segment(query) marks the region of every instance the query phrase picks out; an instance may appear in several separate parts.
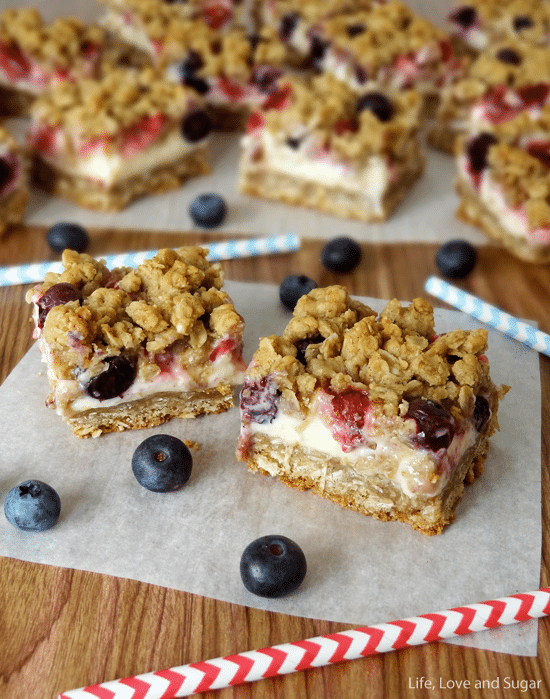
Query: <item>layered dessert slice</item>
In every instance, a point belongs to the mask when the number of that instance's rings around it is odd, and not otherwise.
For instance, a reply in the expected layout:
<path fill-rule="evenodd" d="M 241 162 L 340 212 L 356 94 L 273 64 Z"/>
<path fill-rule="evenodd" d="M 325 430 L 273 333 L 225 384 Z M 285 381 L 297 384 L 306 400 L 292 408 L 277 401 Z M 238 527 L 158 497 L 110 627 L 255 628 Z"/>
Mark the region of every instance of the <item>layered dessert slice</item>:
<path fill-rule="evenodd" d="M 126 70 L 114 69 L 101 79 L 59 83 L 33 104 L 28 139 L 34 155 L 33 178 L 36 184 L 48 192 L 69 199 L 82 206 L 104 211 L 118 211 L 141 196 L 176 189 L 190 177 L 210 172 L 207 144 L 211 123 L 198 93 L 187 87 L 168 82 L 152 69 Z"/>
<path fill-rule="evenodd" d="M 453 38 L 458 40 L 460 45 L 475 55 L 489 47 L 493 42 L 508 39 L 525 41 L 534 45 L 545 46 L 550 45 L 550 8 L 547 3 L 536 0 L 463 0 L 455 3 L 448 17 L 452 30 Z"/>
<path fill-rule="evenodd" d="M 550 94 L 550 49 L 532 46 L 523 42 L 507 41 L 493 44 L 483 52 L 471 63 L 465 76 L 443 90 L 435 122 L 428 135 L 430 144 L 452 154 L 457 136 L 477 129 L 477 123 L 500 124 L 515 118 L 523 111 L 539 112 L 547 101 Z"/>
<path fill-rule="evenodd" d="M 9 227 L 18 223 L 23 219 L 28 198 L 27 175 L 27 163 L 21 149 L 16 141 L 4 127 L 0 126 L 0 235 L 6 232 Z"/>
<path fill-rule="evenodd" d="M 457 148 L 457 160 L 458 174 L 455 187 L 461 199 L 457 211 L 458 218 L 481 229 L 488 237 L 501 243 L 515 256 L 528 262 L 550 263 L 550 138 L 548 130 L 539 132 L 534 130 L 524 135 L 516 134 L 510 129 L 501 128 L 491 132 L 487 131 L 459 138 Z M 550 123 L 546 109 L 546 119 L 540 119 L 539 123 L 547 128 Z"/>
<path fill-rule="evenodd" d="M 176 250 L 164 249 L 134 269 L 120 268 L 109 271 L 102 261 L 67 249 L 63 254 L 64 271 L 60 274 L 47 274 L 44 283 L 27 292 L 27 300 L 34 308 L 35 336 L 47 369 L 51 391 L 45 404 L 59 414 L 77 437 L 95 437 L 104 433 L 156 426 L 174 417 L 188 418 L 225 411 L 234 405 L 234 387 L 241 383 L 245 366 L 242 359 L 242 337 L 244 323 L 223 287 L 223 273 L 219 264 L 208 263 L 206 248 L 184 247 Z"/>
<path fill-rule="evenodd" d="M 0 13 L 0 114 L 10 116 L 27 114 L 34 99 L 48 89 L 52 83 L 61 80 L 74 80 L 95 75 L 98 70 L 105 43 L 104 31 L 98 26 L 86 24 L 76 18 L 59 18 L 50 23 L 45 23 L 40 14 L 35 8 L 10 9 Z"/>
<path fill-rule="evenodd" d="M 487 354 L 487 331 L 481 329 L 470 331 L 456 330 L 436 336 L 432 306 L 421 298 L 404 307 L 396 300 L 390 301 L 380 315 L 349 296 L 344 286 L 333 286 L 314 290 L 299 300 L 294 314 L 281 336 L 263 337 L 246 372 L 240 399 L 241 430 L 236 457 L 252 471 L 272 475 L 291 487 L 314 492 L 352 510 L 383 520 L 403 521 L 424 534 L 438 534 L 453 520 L 465 486 L 482 473 L 491 434 L 498 428 L 497 417 L 498 404 L 508 387 L 495 385 L 490 378 Z"/>
<path fill-rule="evenodd" d="M 429 103 L 436 99 L 442 87 L 462 73 L 464 63 L 454 56 L 451 45 L 445 33 L 415 13 L 399 0 L 375 5 L 370 9 L 357 8 L 350 11 L 335 13 L 309 26 L 308 19 L 296 14 L 279 22 L 279 33 L 282 39 L 303 55 L 308 57 L 310 65 L 318 72 L 328 71 L 351 88 L 360 92 L 379 86 L 396 90 L 414 88 L 425 96 L 428 110 Z"/>
<path fill-rule="evenodd" d="M 317 209 L 326 213 L 370 222 L 386 220 L 423 172 L 424 160 L 418 138 L 422 100 L 415 91 L 392 94 L 375 90 L 359 95 L 325 72 L 308 83 L 293 77 L 280 78 L 276 89 L 261 109 L 251 114 L 243 141 L 239 168 L 239 189 L 244 193 Z"/>

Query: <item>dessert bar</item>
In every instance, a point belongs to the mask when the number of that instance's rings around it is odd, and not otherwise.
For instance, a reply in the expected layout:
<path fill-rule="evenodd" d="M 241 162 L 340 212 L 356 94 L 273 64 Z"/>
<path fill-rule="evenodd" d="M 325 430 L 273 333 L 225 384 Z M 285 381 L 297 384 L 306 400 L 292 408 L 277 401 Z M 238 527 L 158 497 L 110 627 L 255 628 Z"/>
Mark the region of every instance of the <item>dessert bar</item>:
<path fill-rule="evenodd" d="M 548 46 L 550 42 L 550 8 L 547 3 L 539 0 L 467 0 L 455 3 L 448 17 L 452 30 L 453 37 L 467 50 L 475 54 L 486 49 L 495 41 L 510 39 L 523 41 L 541 46 Z"/>
<path fill-rule="evenodd" d="M 0 235 L 6 232 L 9 227 L 20 222 L 23 218 L 28 199 L 27 176 L 27 163 L 16 141 L 4 127 L 0 126 Z"/>
<path fill-rule="evenodd" d="M 244 323 L 223 287 L 223 274 L 219 263 L 208 263 L 206 248 L 184 247 L 176 250 L 164 249 L 135 269 L 119 268 L 109 271 L 103 262 L 68 249 L 63 252 L 63 273 L 48 273 L 44 282 L 27 292 L 27 301 L 34 305 L 35 334 L 52 390 L 45 404 L 59 414 L 77 437 L 96 437 L 103 433 L 156 426 L 174 417 L 192 418 L 202 414 L 223 412 L 234 405 L 234 387 L 241 383 L 245 366 L 242 359 L 242 337 Z"/>
<path fill-rule="evenodd" d="M 236 456 L 253 472 L 272 475 L 291 487 L 312 491 L 348 508 L 381 520 L 403 521 L 424 534 L 438 534 L 453 520 L 466 484 L 481 475 L 491 435 L 497 428 L 498 401 L 508 390 L 491 382 L 487 355 L 487 331 L 482 329 L 435 334 L 433 308 L 420 297 L 404 308 L 397 300 L 390 301 L 379 316 L 365 304 L 351 298 L 343 285 L 312 290 L 298 301 L 293 316 L 281 336 L 263 337 L 246 371 L 240 398 L 241 430 Z"/>
<path fill-rule="evenodd" d="M 458 218 L 481 229 L 488 237 L 501 243 L 515 256 L 527 262 L 550 263 L 550 133 L 547 129 L 550 122 L 549 108 L 545 108 L 543 115 L 531 124 L 531 131 L 523 131 L 524 119 L 519 123 L 515 120 L 495 129 L 460 138 L 457 145 L 457 159 L 458 175 L 455 189 L 461 198 L 457 212 Z M 537 132 L 537 127 L 547 130 Z M 513 130 L 517 125 L 519 132 Z"/>
<path fill-rule="evenodd" d="M 375 90 L 358 95 L 328 73 L 324 73 L 307 82 L 295 77 L 284 77 L 277 81 L 277 88 L 261 108 L 250 116 L 243 141 L 239 167 L 239 188 L 242 193 L 273 199 L 290 204 L 306 206 L 328 213 L 364 221 L 383 221 L 388 217 L 423 172 L 424 162 L 418 139 L 422 101 L 418 93 L 412 90 L 393 94 Z"/>
<path fill-rule="evenodd" d="M 434 124 L 427 137 L 431 144 L 452 154 L 457 135 L 478 129 L 476 122 L 498 124 L 513 119 L 525 110 L 532 111 L 540 110 L 548 99 L 550 92 L 550 49 L 509 40 L 492 44 L 471 63 L 465 76 L 443 89 Z"/>
<path fill-rule="evenodd" d="M 35 98 L 49 88 L 52 83 L 61 80 L 73 80 L 97 75 L 105 43 L 104 31 L 98 26 L 85 24 L 76 18 L 59 18 L 49 24 L 45 23 L 40 14 L 35 8 L 10 9 L 0 13 L 0 114 L 12 116 L 26 114 Z"/>
<path fill-rule="evenodd" d="M 212 122 L 206 113 L 200 95 L 190 88 L 167 81 L 152 69 L 136 70 L 117 68 L 101 79 L 59 83 L 33 103 L 31 114 L 32 118 L 28 136 L 30 146 L 34 154 L 33 177 L 36 184 L 52 194 L 69 199 L 82 206 L 104 211 L 120 210 L 134 200 L 144 195 L 162 192 L 177 188 L 190 177 L 210 172 L 207 148 L 207 138 Z"/>

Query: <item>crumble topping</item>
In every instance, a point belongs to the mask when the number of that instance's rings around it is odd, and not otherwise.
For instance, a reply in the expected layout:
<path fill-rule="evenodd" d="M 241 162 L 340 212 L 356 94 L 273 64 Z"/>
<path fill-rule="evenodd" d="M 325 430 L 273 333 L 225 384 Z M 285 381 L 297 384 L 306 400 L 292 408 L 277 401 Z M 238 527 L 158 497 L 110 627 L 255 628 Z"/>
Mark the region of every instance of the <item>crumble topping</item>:
<path fill-rule="evenodd" d="M 274 134 L 299 139 L 314 132 L 322 146 L 328 150 L 332 149 L 345 157 L 356 159 L 367 158 L 372 154 L 391 153 L 393 159 L 405 158 L 409 151 L 412 136 L 418 131 L 422 101 L 419 93 L 413 90 L 400 93 L 386 93 L 394 110 L 390 120 L 382 121 L 368 108 L 358 110 L 358 95 L 329 73 L 323 73 L 307 82 L 295 77 L 286 77 L 279 80 L 277 95 L 288 96 L 287 104 L 281 109 L 278 105 L 270 110 L 268 101 L 267 109 L 264 113 L 268 129 Z"/>
<path fill-rule="evenodd" d="M 186 359 L 192 362 L 193 353 L 207 348 L 226 335 L 242 333 L 244 322 L 235 309 L 227 293 L 221 290 L 224 279 L 220 263 L 211 263 L 206 260 L 207 248 L 185 247 L 176 250 L 164 249 L 135 269 L 121 268 L 109 271 L 104 264 L 88 255 L 66 249 L 62 257 L 64 270 L 61 274 L 49 273 L 41 286 L 26 294 L 29 302 L 43 295 L 50 287 L 61 282 L 71 283 L 82 294 L 82 302 L 74 301 L 53 307 L 47 314 L 43 330 L 45 341 L 54 353 L 63 353 L 66 377 L 70 377 L 74 368 L 89 369 L 101 364 L 106 357 L 117 356 L 123 351 L 131 354 L 143 349 L 150 355 L 163 352 L 176 342 L 180 343 Z M 152 379 L 161 370 L 152 359 L 140 365 L 140 372 Z"/>
<path fill-rule="evenodd" d="M 366 305 L 349 297 L 346 287 L 335 285 L 315 289 L 298 301 L 292 318 L 281 336 L 271 335 L 262 339 L 247 372 L 249 378 L 256 381 L 268 376 L 274 377 L 283 399 L 298 410 L 300 405 L 308 406 L 313 391 L 320 386 L 338 391 L 350 388 L 368 391 L 369 399 L 378 404 L 386 415 L 406 415 L 410 401 L 416 398 L 430 399 L 443 405 L 459 420 L 472 415 L 475 394 L 488 382 L 489 366 L 485 356 L 488 333 L 483 328 L 469 331 L 459 330 L 435 336 L 433 310 L 430 303 L 420 297 L 404 308 L 396 299 L 389 302 L 379 316 Z"/>
<path fill-rule="evenodd" d="M 20 148 L 18 143 L 16 140 L 8 130 L 0 124 L 0 155 L 7 153 L 12 153 L 16 154 L 20 152 Z"/>
<path fill-rule="evenodd" d="M 71 68 L 86 51 L 94 47 L 101 47 L 104 42 L 104 31 L 98 26 L 92 24 L 88 25 L 74 17 L 58 18 L 50 24 L 45 24 L 39 12 L 34 8 L 23 8 L 19 9 L 9 8 L 0 13 L 0 42 L 9 46 L 16 44 L 27 54 L 39 63 L 60 68 Z"/>
<path fill-rule="evenodd" d="M 275 0 L 270 2 L 270 9 L 276 17 L 281 17 L 292 13 L 297 12 L 309 22 L 315 22 L 321 19 L 345 12 L 350 12 L 362 9 L 369 9 L 378 3 L 374 0 Z"/>
<path fill-rule="evenodd" d="M 57 84 L 34 102 L 31 112 L 34 119 L 53 127 L 60 127 L 76 132 L 84 139 L 116 134 L 124 128 L 158 114 L 176 121 L 187 109 L 202 105 L 200 97 L 190 88 L 166 81 L 154 69 L 128 70 L 118 67 L 100 80 L 84 79 L 74 82 L 64 81 Z"/>

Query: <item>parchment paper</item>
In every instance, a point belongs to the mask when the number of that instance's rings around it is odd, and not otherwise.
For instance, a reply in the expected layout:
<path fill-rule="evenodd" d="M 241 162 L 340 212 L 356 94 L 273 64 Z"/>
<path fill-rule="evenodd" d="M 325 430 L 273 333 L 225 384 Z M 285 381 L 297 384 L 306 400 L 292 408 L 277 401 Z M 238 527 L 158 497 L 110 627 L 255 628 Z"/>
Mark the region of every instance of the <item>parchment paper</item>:
<path fill-rule="evenodd" d="M 89 440 L 78 440 L 56 414 L 43 406 L 49 385 L 35 345 L 0 387 L 3 430 L 0 436 L 0 507 L 8 490 L 27 478 L 39 478 L 56 488 L 63 504 L 60 520 L 53 529 L 37 534 L 20 532 L 0 516 L 0 555 L 126 577 L 267 610 L 358 625 L 378 623 L 535 589 L 539 586 L 541 543 L 540 498 L 540 383 L 538 354 L 494 331 L 490 331 L 489 354 L 493 381 L 513 386 L 498 412 L 501 430 L 493 437 L 484 475 L 468 488 L 453 523 L 441 536 L 427 537 L 400 523 L 382 523 L 342 508 L 319 497 L 288 488 L 272 478 L 249 473 L 233 456 L 240 424 L 237 408 L 223 415 L 172 421 L 156 429 L 109 435 Z M 239 559 L 246 545 L 257 537 L 276 532 L 298 541 L 306 555 L 309 571 L 299 591 L 280 600 L 265 600 L 246 592 L 239 575 Z M 142 488 L 131 473 L 132 452 L 144 438 L 158 431 L 201 442 L 187 487 L 177 493 L 155 494 Z M 282 330 L 290 315 L 279 306 L 277 286 L 227 282 L 227 289 L 246 322 L 246 360 L 250 359 L 260 336 Z M 510 653 L 537 655 L 537 620 L 496 633 L 483 632 L 460 642 Z M 436 332 L 480 326 L 458 311 L 436 311 Z M 385 302 L 365 299 L 377 311 Z"/>

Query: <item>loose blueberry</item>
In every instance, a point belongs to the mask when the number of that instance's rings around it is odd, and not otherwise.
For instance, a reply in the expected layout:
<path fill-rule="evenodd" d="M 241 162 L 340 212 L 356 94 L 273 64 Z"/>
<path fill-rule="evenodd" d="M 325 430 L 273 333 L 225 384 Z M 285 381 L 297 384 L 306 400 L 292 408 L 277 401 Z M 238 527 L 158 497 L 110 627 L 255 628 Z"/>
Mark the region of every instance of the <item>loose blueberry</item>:
<path fill-rule="evenodd" d="M 131 386 L 135 379 L 137 371 L 135 359 L 121 355 L 106 358 L 103 362 L 105 366 L 104 370 L 92 378 L 85 388 L 85 390 L 90 396 L 99 400 L 106 400 L 121 396 Z"/>
<path fill-rule="evenodd" d="M 470 6 L 464 6 L 453 13 L 449 17 L 450 21 L 455 23 L 464 29 L 467 29 L 473 26 L 476 20 L 477 16 L 476 10 Z"/>
<path fill-rule="evenodd" d="M 46 239 L 49 246 L 56 252 L 61 252 L 67 248 L 74 250 L 80 253 L 85 251 L 89 244 L 89 237 L 87 231 L 81 226 L 77 224 L 60 222 L 54 225 L 47 231 Z"/>
<path fill-rule="evenodd" d="M 452 441 L 455 433 L 456 425 L 454 418 L 445 408 L 439 404 L 431 401 L 420 399 L 410 401 L 408 410 L 405 416 L 406 419 L 413 418 L 416 423 L 417 431 L 413 441 L 417 445 L 431 450 L 435 452 L 442 448 L 447 449 Z"/>
<path fill-rule="evenodd" d="M 192 470 L 192 455 L 187 446 L 178 438 L 165 434 L 158 434 L 145 439 L 136 449 L 132 458 L 132 470 L 138 482 L 147 489 L 154 492 L 172 492 L 181 489 L 189 480 Z"/>
<path fill-rule="evenodd" d="M 361 259 L 361 248 L 357 242 L 348 237 L 339 237 L 330 241 L 323 247 L 321 255 L 321 260 L 325 267 L 331 271 L 339 273 L 346 273 L 350 272 L 357 267 Z"/>
<path fill-rule="evenodd" d="M 284 279 L 279 288 L 279 295 L 281 303 L 287 308 L 292 311 L 301 297 L 314 289 L 318 286 L 315 281 L 305 275 L 290 275 Z"/>
<path fill-rule="evenodd" d="M 61 502 L 58 494 L 52 487 L 39 480 L 28 480 L 12 488 L 5 497 L 4 508 L 5 516 L 12 525 L 24 531 L 44 531 L 54 526 L 59 519 L 61 508 Z"/>
<path fill-rule="evenodd" d="M 181 131 L 184 137 L 190 142 L 197 142 L 205 138 L 210 132 L 212 127 L 212 123 L 210 118 L 206 111 L 197 109 L 187 114 L 183 119 L 181 125 Z"/>
<path fill-rule="evenodd" d="M 42 328 L 45 322 L 46 316 L 53 307 L 65 304 L 72 301 L 82 301 L 82 296 L 79 290 L 69 283 L 63 282 L 51 286 L 38 300 L 38 327 Z"/>
<path fill-rule="evenodd" d="M 510 48 L 504 48 L 499 50 L 496 55 L 497 59 L 506 64 L 515 65 L 521 65 L 522 60 L 519 54 L 514 50 Z"/>
<path fill-rule="evenodd" d="M 240 394 L 240 409 L 242 417 L 245 421 L 261 424 L 270 424 L 276 416 L 278 411 L 278 400 L 281 393 L 275 384 L 266 377 L 262 377 L 258 382 L 246 379 Z"/>
<path fill-rule="evenodd" d="M 514 18 L 513 25 L 515 30 L 520 31 L 529 27 L 533 26 L 533 20 L 527 15 L 518 15 Z"/>
<path fill-rule="evenodd" d="M 297 589 L 304 580 L 307 570 L 306 558 L 301 548 L 293 541 L 286 536 L 270 535 L 261 537 L 249 544 L 243 552 L 240 563 L 240 572 L 243 583 L 247 590 L 259 596 L 271 598 L 277 598 L 288 594 Z"/>
<path fill-rule="evenodd" d="M 472 271 L 476 264 L 477 260 L 477 251 L 475 247 L 466 241 L 460 240 L 453 240 L 446 243 L 440 247 L 436 254 L 436 264 L 441 273 L 447 277 L 455 279 L 460 279 L 465 277 Z"/>
<path fill-rule="evenodd" d="M 356 108 L 358 112 L 368 109 L 382 122 L 387 122 L 392 118 L 394 111 L 392 103 L 385 95 L 379 92 L 371 92 L 360 96 L 357 102 Z"/>
<path fill-rule="evenodd" d="M 489 420 L 491 413 L 488 401 L 485 397 L 478 395 L 476 398 L 473 415 L 474 424 L 478 432 L 482 432 Z"/>
<path fill-rule="evenodd" d="M 194 223 L 199 226 L 206 228 L 213 228 L 219 226 L 225 219 L 227 212 L 227 206 L 223 198 L 216 194 L 212 193 L 206 193 L 198 196 L 191 204 L 189 208 L 189 213 Z"/>
<path fill-rule="evenodd" d="M 11 181 L 14 174 L 14 169 L 13 165 L 4 158 L 0 158 L 0 193 L 6 185 Z"/>
<path fill-rule="evenodd" d="M 495 144 L 499 141 L 493 134 L 486 132 L 482 132 L 471 140 L 468 144 L 466 150 L 472 170 L 476 173 L 480 173 L 487 166 L 487 154 L 490 146 Z"/>

